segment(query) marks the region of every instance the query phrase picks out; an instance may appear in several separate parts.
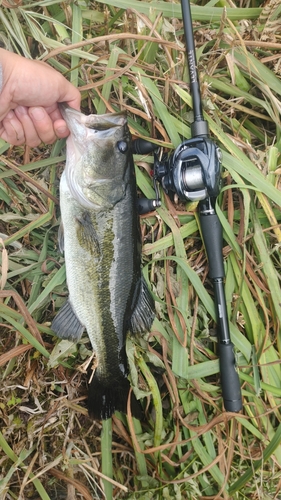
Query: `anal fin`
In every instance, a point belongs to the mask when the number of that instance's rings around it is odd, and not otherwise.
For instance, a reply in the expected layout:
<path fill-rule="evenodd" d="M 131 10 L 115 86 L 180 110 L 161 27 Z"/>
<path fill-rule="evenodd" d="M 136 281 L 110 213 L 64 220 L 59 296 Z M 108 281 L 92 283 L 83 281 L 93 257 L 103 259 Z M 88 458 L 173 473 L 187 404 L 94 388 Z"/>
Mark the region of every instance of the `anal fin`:
<path fill-rule="evenodd" d="M 66 339 L 73 341 L 78 341 L 81 337 L 84 330 L 84 327 L 79 320 L 76 315 L 69 301 L 69 299 L 59 311 L 55 317 L 51 325 L 51 328 L 59 338 Z"/>

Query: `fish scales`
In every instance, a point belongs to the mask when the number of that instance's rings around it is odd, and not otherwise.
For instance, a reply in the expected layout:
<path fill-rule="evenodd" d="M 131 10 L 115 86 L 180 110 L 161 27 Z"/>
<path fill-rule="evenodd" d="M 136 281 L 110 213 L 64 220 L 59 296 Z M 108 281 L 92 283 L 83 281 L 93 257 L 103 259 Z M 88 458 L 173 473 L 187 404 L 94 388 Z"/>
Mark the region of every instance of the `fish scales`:
<path fill-rule="evenodd" d="M 110 373 L 116 368 L 116 363 L 111 363 L 112 352 L 121 351 L 125 341 L 124 323 L 125 313 L 130 314 L 130 306 L 131 288 L 140 277 L 132 255 L 132 249 L 138 236 L 133 234 L 132 214 L 126 211 L 127 198 L 120 202 L 125 209 L 126 213 L 120 213 L 120 204 L 107 212 L 94 210 L 85 212 L 78 204 L 74 204 L 71 196 L 67 195 L 67 187 L 64 180 L 61 187 L 61 211 L 63 215 L 64 227 L 65 258 L 67 270 L 67 280 L 72 302 L 75 306 L 75 311 L 81 322 L 85 327 L 95 352 L 99 353 L 99 361 L 102 369 Z M 85 241 L 85 225 L 81 224 L 86 215 L 95 233 L 96 244 L 92 244 L 91 240 Z M 105 339 L 99 332 L 106 331 L 110 339 L 110 345 L 111 349 L 107 351 L 104 345 Z M 127 242 L 132 241 L 132 247 Z M 106 369 L 111 365 L 111 371 Z M 105 307 L 108 303 L 110 307 Z"/>
<path fill-rule="evenodd" d="M 69 300 L 54 319 L 51 327 L 59 337 L 78 341 L 85 328 L 97 358 L 97 367 L 89 388 L 88 406 L 90 414 L 95 418 L 104 419 L 109 418 L 115 410 L 126 411 L 127 400 L 130 387 L 127 377 L 127 366 L 125 350 L 126 335 L 129 330 L 133 333 L 149 330 L 154 316 L 154 304 L 141 274 L 141 245 L 139 221 L 137 211 L 136 185 L 132 155 L 130 147 L 131 142 L 126 119 L 123 114 L 100 115 L 86 116 L 65 106 L 61 109 L 71 133 L 67 143 L 67 158 L 66 167 L 60 182 L 60 203 L 63 228 L 63 240 L 60 244 L 64 249 Z M 136 403 L 132 411 L 137 412 Z"/>

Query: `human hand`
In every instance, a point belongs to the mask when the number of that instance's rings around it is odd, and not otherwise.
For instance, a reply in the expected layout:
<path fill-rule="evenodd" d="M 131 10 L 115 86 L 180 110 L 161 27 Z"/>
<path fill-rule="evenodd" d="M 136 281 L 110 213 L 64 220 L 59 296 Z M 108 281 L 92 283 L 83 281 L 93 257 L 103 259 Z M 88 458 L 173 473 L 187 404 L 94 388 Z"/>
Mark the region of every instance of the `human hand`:
<path fill-rule="evenodd" d="M 75 109 L 80 110 L 80 92 L 58 72 L 47 64 L 39 61 L 30 60 L 0 48 L 0 65 L 2 65 L 2 90 L 0 81 L 0 137 L 14 146 L 26 144 L 32 147 L 36 147 L 42 142 L 50 144 L 58 138 L 68 137 L 69 133 L 66 123 L 63 119 L 58 107 L 58 102 L 65 102 Z"/>

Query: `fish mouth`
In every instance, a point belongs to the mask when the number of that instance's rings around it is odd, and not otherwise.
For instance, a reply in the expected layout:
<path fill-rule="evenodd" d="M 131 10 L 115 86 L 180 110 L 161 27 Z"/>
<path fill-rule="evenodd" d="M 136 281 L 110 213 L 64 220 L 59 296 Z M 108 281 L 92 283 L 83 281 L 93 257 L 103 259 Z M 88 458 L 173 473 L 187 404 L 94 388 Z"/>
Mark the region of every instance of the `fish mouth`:
<path fill-rule="evenodd" d="M 59 108 L 64 120 L 65 120 L 70 131 L 75 134 L 77 128 L 83 126 L 94 131 L 103 133 L 117 127 L 121 127 L 126 125 L 127 121 L 126 113 L 122 112 L 106 114 L 99 115 L 95 114 L 85 115 L 77 110 L 76 110 L 65 103 L 59 103 Z"/>
<path fill-rule="evenodd" d="M 124 196 L 123 177 L 123 171 L 126 165 L 126 157 L 116 146 L 120 140 L 124 141 L 128 134 L 127 119 L 125 112 L 100 115 L 86 115 L 70 107 L 65 103 L 60 103 L 59 108 L 71 133 L 67 139 L 67 160 L 65 170 L 66 181 L 72 197 L 85 208 L 95 210 L 103 206 L 109 209 Z M 117 164 L 121 169 L 121 173 L 116 172 Z M 86 168 L 92 174 L 88 176 Z"/>

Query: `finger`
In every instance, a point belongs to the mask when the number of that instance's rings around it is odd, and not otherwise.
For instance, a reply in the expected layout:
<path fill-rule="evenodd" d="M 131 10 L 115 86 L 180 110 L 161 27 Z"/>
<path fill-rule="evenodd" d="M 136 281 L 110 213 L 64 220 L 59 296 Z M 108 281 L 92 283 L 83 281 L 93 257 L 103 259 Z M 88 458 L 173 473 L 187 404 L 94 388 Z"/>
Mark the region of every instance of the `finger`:
<path fill-rule="evenodd" d="M 56 139 L 56 135 L 53 126 L 53 122 L 52 120 L 44 108 L 40 107 L 31 107 L 28 111 L 29 116 L 32 121 L 37 134 L 40 137 L 41 141 L 47 144 L 52 144 Z"/>
<path fill-rule="evenodd" d="M 10 111 L 2 121 L 2 127 L 3 132 L 2 132 L 1 136 L 4 140 L 13 145 L 20 145 L 24 144 L 25 140 L 25 136 L 23 128 L 21 123 L 18 119 L 13 111 Z"/>
<path fill-rule="evenodd" d="M 3 98 L 0 92 L 0 122 L 4 119 L 10 110 L 11 108 L 5 103 Z M 0 87 L 0 91 L 1 93 L 1 89 Z"/>
<path fill-rule="evenodd" d="M 55 121 L 54 122 L 54 129 L 57 137 L 60 138 L 64 138 L 68 136 L 70 132 L 65 121 L 63 119 L 59 119 Z"/>
<path fill-rule="evenodd" d="M 67 84 L 66 82 L 63 87 L 63 92 L 58 100 L 58 102 L 65 102 L 71 107 L 79 111 L 80 111 L 81 97 L 81 95 L 78 89 L 71 84 L 66 80 Z"/>
<path fill-rule="evenodd" d="M 18 106 L 15 110 L 15 114 L 21 123 L 23 128 L 25 137 L 25 141 L 28 146 L 35 147 L 40 145 L 42 141 L 41 140 L 37 133 L 33 123 L 28 113 L 28 111 L 26 107 L 22 106 Z"/>
<path fill-rule="evenodd" d="M 48 114 L 52 121 L 55 134 L 56 134 L 57 138 L 64 138 L 68 136 L 70 132 L 65 121 L 62 116 L 57 104 L 56 102 L 54 105 L 50 106 L 44 108 L 45 112 Z"/>
<path fill-rule="evenodd" d="M 65 121 L 62 116 L 58 106 L 57 103 L 55 105 L 44 108 L 52 120 L 55 133 L 58 138 L 64 138 L 68 136 L 70 132 Z"/>
<path fill-rule="evenodd" d="M 57 103 L 53 104 L 55 105 L 44 107 L 44 109 L 51 119 L 53 123 L 53 125 L 56 121 L 60 121 L 60 122 L 54 129 L 61 127 L 67 127 L 67 125 L 63 118 Z M 68 134 L 69 132 L 69 130 L 67 129 L 68 130 Z"/>

